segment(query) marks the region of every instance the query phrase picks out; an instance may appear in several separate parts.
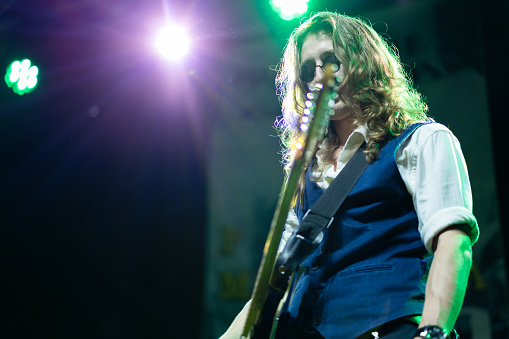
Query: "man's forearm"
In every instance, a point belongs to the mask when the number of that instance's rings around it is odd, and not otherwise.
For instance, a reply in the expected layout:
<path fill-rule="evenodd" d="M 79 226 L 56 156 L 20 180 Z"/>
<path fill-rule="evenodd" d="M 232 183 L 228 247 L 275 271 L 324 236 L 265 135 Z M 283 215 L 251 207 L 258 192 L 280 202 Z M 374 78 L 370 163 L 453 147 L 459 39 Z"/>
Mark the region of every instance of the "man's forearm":
<path fill-rule="evenodd" d="M 468 281 L 472 260 L 471 241 L 465 233 L 458 229 L 449 229 L 439 235 L 436 244 L 436 248 L 427 283 L 424 308 L 420 324 L 420 327 L 428 325 L 437 325 L 449 331 L 451 331 L 461 309 Z"/>

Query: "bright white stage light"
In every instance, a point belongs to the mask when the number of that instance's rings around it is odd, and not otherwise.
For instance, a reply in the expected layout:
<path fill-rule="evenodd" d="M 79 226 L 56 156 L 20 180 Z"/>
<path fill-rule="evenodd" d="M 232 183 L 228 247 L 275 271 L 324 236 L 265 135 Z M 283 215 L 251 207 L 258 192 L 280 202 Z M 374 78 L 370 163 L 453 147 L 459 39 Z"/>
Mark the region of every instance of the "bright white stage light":
<path fill-rule="evenodd" d="M 178 60 L 183 58 L 188 52 L 191 46 L 191 40 L 189 36 L 184 28 L 176 25 L 168 25 L 160 31 L 155 40 L 156 47 L 160 54 L 165 58 L 171 60 Z"/>

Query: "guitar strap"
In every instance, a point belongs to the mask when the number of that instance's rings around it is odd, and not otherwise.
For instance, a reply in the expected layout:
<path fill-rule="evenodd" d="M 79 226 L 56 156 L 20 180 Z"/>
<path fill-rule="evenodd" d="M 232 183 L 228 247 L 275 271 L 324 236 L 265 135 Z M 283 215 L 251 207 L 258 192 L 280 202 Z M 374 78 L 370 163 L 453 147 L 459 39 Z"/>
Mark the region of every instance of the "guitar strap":
<path fill-rule="evenodd" d="M 336 213 L 351 190 L 365 170 L 368 164 L 364 151 L 366 147 L 365 141 L 354 154 L 341 171 L 310 210 L 308 210 L 299 227 L 297 233 L 311 240 L 316 238 L 325 228 L 329 227 L 333 220 Z"/>

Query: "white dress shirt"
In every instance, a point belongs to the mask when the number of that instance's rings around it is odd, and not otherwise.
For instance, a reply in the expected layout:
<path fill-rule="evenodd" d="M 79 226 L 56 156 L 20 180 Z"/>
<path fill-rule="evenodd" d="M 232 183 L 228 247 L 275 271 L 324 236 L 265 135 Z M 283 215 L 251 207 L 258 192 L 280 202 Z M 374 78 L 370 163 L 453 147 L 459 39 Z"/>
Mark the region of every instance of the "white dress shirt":
<path fill-rule="evenodd" d="M 447 127 L 437 123 L 431 123 L 420 127 L 400 145 L 395 154 L 397 167 L 409 193 L 412 197 L 414 206 L 419 222 L 418 229 L 427 250 L 431 252 L 433 238 L 442 230 L 453 224 L 464 224 L 469 226 L 467 232 L 473 244 L 478 239 L 479 233 L 477 222 L 472 212 L 472 196 L 466 164 L 458 140 Z M 333 164 L 324 164 L 322 159 L 326 149 L 322 144 L 316 154 L 318 167 L 324 174 L 315 182 L 325 190 L 343 168 L 361 144 L 368 141 L 367 130 L 365 126 L 360 126 L 349 136 L 339 157 L 335 168 Z M 293 230 L 299 223 L 295 212 L 292 208 L 287 219 L 279 250 L 281 251 Z"/>

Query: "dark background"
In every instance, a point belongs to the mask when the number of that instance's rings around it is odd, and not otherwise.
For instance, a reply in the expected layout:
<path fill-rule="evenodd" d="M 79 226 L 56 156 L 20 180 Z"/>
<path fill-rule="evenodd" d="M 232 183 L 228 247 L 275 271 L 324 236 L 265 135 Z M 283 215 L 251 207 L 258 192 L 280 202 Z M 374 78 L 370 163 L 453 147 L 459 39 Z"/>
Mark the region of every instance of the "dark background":
<path fill-rule="evenodd" d="M 249 64 L 258 60 L 234 60 L 228 50 L 266 33 L 282 49 L 288 35 L 298 22 L 283 22 L 270 9 L 267 1 L 244 1 L 261 17 L 261 22 L 245 24 L 237 3 L 229 8 L 226 1 L 118 1 L 10 0 L 0 3 L 0 67 L 5 67 L 13 60 L 29 57 L 40 69 L 38 88 L 33 92 L 19 97 L 4 85 L 0 85 L 0 311 L 0 337 L 13 338 L 51 337 L 102 338 L 123 337 L 150 338 L 155 337 L 194 338 L 199 337 L 202 305 L 205 236 L 208 127 L 219 113 L 214 108 L 214 100 L 220 100 L 221 94 L 213 91 L 213 83 L 224 81 L 222 70 L 233 64 L 245 64 L 249 77 Z M 468 27 L 461 17 L 462 1 L 450 1 L 443 19 L 450 20 L 451 30 L 481 35 L 483 43 L 461 53 L 482 54 L 484 63 L 477 66 L 486 74 L 502 226 L 508 222 L 506 127 L 509 123 L 507 105 L 507 1 L 468 1 L 477 8 L 483 26 Z M 201 40 L 182 66 L 165 63 L 148 46 L 155 26 L 163 22 L 165 10 L 194 20 L 193 33 Z M 310 3 L 311 10 L 335 9 L 353 15 L 367 8 L 381 8 L 399 1 L 385 0 L 346 1 L 341 8 L 336 1 L 314 1 Z M 272 85 L 273 77 L 261 81 Z M 209 85 L 209 93 L 204 93 L 204 83 Z"/>

